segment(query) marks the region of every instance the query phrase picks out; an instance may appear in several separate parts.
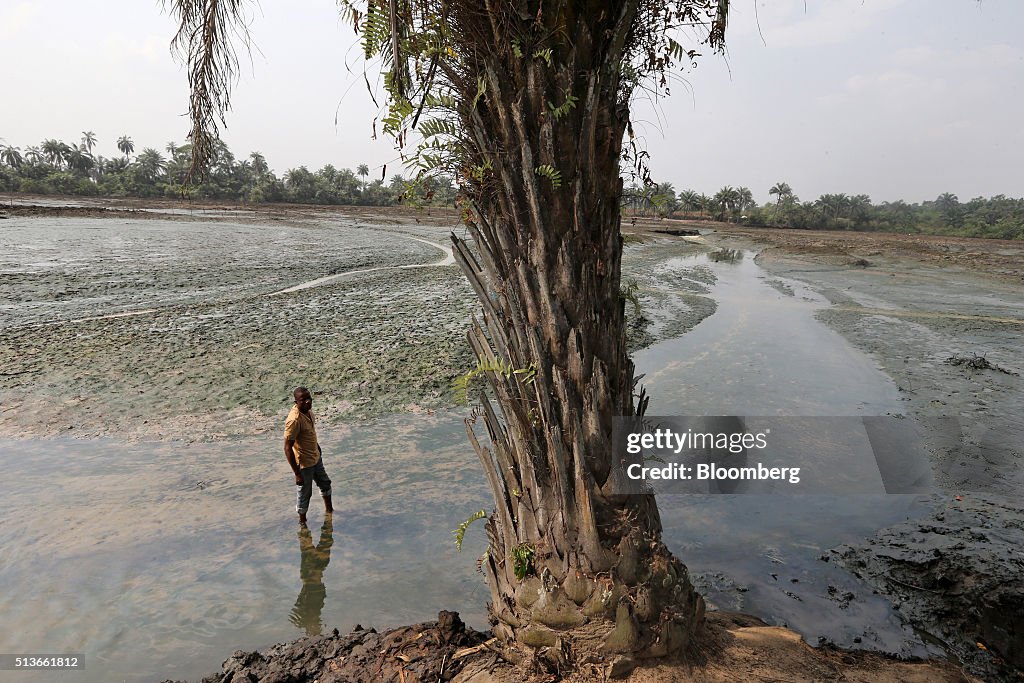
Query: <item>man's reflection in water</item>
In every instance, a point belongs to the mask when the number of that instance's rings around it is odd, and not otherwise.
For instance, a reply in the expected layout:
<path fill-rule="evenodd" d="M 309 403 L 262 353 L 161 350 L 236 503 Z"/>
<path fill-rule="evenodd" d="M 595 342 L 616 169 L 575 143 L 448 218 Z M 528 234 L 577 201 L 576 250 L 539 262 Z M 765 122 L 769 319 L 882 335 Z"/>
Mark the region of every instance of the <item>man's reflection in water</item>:
<path fill-rule="evenodd" d="M 319 543 L 314 547 L 310 530 L 303 524 L 298 533 L 301 556 L 300 574 L 302 582 L 302 587 L 290 615 L 290 621 L 299 628 L 304 629 L 307 635 L 319 635 L 322 629 L 321 614 L 326 598 L 326 591 L 323 581 L 323 574 L 330 561 L 330 551 L 333 544 L 333 532 L 331 519 L 328 515 L 321 528 Z"/>

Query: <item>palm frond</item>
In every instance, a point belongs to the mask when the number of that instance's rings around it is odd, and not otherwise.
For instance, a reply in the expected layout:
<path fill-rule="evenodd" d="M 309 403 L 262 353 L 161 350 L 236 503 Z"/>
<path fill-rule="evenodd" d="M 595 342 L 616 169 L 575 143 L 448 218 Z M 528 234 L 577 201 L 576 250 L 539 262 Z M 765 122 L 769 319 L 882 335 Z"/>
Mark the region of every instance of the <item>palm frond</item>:
<path fill-rule="evenodd" d="M 192 162 L 186 176 L 186 183 L 190 183 L 204 175 L 213 157 L 220 125 L 226 125 L 225 116 L 230 107 L 231 89 L 238 76 L 238 59 L 236 45 L 241 45 L 248 51 L 252 50 L 246 17 L 246 0 L 164 0 L 165 6 L 178 21 L 179 28 L 172 42 L 172 48 L 185 63 L 188 73 L 190 92 L 189 114 L 192 126 L 189 138 L 192 145 Z"/>

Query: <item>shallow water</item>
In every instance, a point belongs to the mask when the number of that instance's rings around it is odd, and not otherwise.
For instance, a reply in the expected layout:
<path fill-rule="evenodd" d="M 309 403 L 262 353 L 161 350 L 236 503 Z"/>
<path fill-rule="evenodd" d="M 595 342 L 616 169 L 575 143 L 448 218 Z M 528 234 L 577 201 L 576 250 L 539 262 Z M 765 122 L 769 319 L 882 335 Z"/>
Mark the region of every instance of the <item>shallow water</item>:
<path fill-rule="evenodd" d="M 753 254 L 733 253 L 729 259 L 701 254 L 667 261 L 664 268 L 687 272 L 708 267 L 715 277 L 709 291 L 719 305 L 716 313 L 682 337 L 657 344 L 635 355 L 635 362 L 651 398 L 648 415 L 832 416 L 901 414 L 899 390 L 872 362 L 814 316 L 829 302 L 799 281 L 769 277 L 754 261 Z M 721 608 L 743 610 L 802 632 L 811 644 L 823 637 L 846 646 L 876 647 L 905 654 L 925 652 L 913 634 L 900 625 L 888 605 L 853 577 L 818 559 L 830 547 L 924 512 L 923 498 L 906 495 L 679 495 L 658 497 L 667 542 L 688 565 L 712 603 Z"/>
<path fill-rule="evenodd" d="M 335 514 L 329 560 L 319 581 L 304 589 L 302 540 L 294 516 L 294 485 L 277 439 L 199 444 L 125 444 L 109 441 L 0 442 L 0 455 L 8 470 L 0 486 L 0 609 L 5 617 L 0 652 L 85 652 L 86 673 L 66 680 L 158 680 L 162 677 L 198 677 L 218 668 L 221 660 L 237 648 L 257 648 L 317 630 L 316 623 L 347 629 L 359 622 L 380 627 L 431 619 L 441 609 L 458 609 L 469 622 L 482 628 L 486 589 L 473 563 L 483 549 L 482 531 L 471 530 L 461 555 L 455 551 L 451 531 L 472 512 L 486 505 L 487 494 L 467 444 L 457 436 L 463 425 L 457 415 L 436 418 L 401 416 L 343 430 L 324 430 L 325 463 L 334 483 Z M 321 540 L 322 506 L 316 496 L 309 513 L 314 544 Z M 318 582 L 327 595 L 317 610 Z"/>
<path fill-rule="evenodd" d="M 476 510 L 492 506 L 458 414 L 431 416 L 400 415 L 322 432 L 328 470 L 335 483 L 336 514 L 329 541 L 321 532 L 322 508 L 311 506 L 309 538 L 303 538 L 294 522 L 291 479 L 277 437 L 196 444 L 69 440 L 0 443 L 0 455 L 8 474 L 0 483 L 0 606 L 5 617 L 0 652 L 85 652 L 87 670 L 61 680 L 136 681 L 197 677 L 212 671 L 236 648 L 255 649 L 316 630 L 318 624 L 346 629 L 357 623 L 383 627 L 433 618 L 439 609 L 457 609 L 472 626 L 483 627 L 487 591 L 474 563 L 485 545 L 480 524 L 470 529 L 463 554 L 456 554 L 450 530 Z M 663 342 L 637 355 L 637 365 L 653 398 L 650 414 L 867 415 L 899 411 L 897 388 L 864 357 L 813 316 L 827 303 L 797 281 L 770 282 L 748 254 L 717 260 L 702 256 L 665 262 L 663 268 L 699 278 L 718 303 L 718 312 L 682 338 Z M 865 585 L 817 558 L 831 547 L 918 513 L 922 506 L 911 496 L 688 496 L 660 498 L 667 543 L 691 568 L 715 605 L 744 610 L 801 631 L 813 643 L 820 637 L 910 654 L 924 651 Z M 23 680 L 59 680 L 50 674 L 22 674 Z"/>

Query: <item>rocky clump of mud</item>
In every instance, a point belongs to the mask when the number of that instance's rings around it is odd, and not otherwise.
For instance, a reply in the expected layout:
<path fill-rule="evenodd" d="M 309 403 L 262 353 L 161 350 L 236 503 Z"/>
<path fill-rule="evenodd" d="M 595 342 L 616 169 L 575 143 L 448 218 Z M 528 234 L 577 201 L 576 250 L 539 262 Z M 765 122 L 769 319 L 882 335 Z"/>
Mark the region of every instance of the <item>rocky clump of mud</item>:
<path fill-rule="evenodd" d="M 986 357 L 975 354 L 966 355 L 954 354 L 943 361 L 945 364 L 960 367 L 965 367 L 971 370 L 991 370 L 1005 374 L 1012 375 L 1018 375 L 1018 373 L 1014 372 L 990 363 Z"/>
<path fill-rule="evenodd" d="M 936 502 L 932 516 L 903 523 L 884 530 L 862 544 L 838 546 L 822 559 L 835 561 L 863 579 L 892 601 L 893 606 L 918 632 L 935 639 L 968 670 L 990 681 L 1020 681 L 1024 676 L 1024 560 L 1020 554 L 1024 543 L 1024 510 L 996 496 L 973 494 Z"/>
<path fill-rule="evenodd" d="M 480 645 L 486 640 L 486 635 L 466 627 L 456 612 L 441 611 L 436 621 L 400 627 L 383 633 L 357 625 L 349 634 L 341 635 L 336 628 L 330 635 L 306 637 L 289 643 L 278 644 L 263 652 L 237 651 L 224 662 L 222 672 L 205 677 L 201 683 L 304 683 L 308 681 L 323 683 L 357 683 L 371 681 L 403 683 L 407 681 L 450 681 L 462 670 L 464 659 L 455 655 L 460 651 Z"/>

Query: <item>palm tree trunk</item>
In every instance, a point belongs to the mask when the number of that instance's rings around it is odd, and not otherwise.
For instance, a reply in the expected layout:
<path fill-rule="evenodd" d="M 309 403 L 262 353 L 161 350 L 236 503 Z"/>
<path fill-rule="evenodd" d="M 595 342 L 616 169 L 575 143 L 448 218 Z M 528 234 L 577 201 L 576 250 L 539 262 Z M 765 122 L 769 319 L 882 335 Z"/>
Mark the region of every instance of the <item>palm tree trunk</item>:
<path fill-rule="evenodd" d="M 615 496 L 610 492 L 613 418 L 642 412 L 646 401 L 633 405 L 634 368 L 625 349 L 624 302 L 620 296 L 621 255 L 619 154 L 629 112 L 621 98 L 616 65 L 638 3 L 624 2 L 618 15 L 595 11 L 590 16 L 564 17 L 562 25 L 574 30 L 572 55 L 550 67 L 541 59 L 506 60 L 484 55 L 479 71 L 486 82 L 486 94 L 465 119 L 477 153 L 493 164 L 494 178 L 480 192 L 467 221 L 477 252 L 453 235 L 455 255 L 483 306 L 483 318 L 472 322 L 468 340 L 482 367 L 506 369 L 488 374 L 499 410 L 483 395 L 467 429 L 494 496 L 495 509 L 487 523 L 489 545 L 486 567 L 495 632 L 510 645 L 550 646 L 553 652 L 621 652 L 657 656 L 680 651 L 702 621 L 704 605 L 689 581 L 686 569 L 661 542 L 661 525 L 653 495 Z M 571 90 L 579 104 L 560 117 L 552 116 L 548 104 Z M 558 170 L 558 181 L 536 173 L 544 165 Z M 490 445 L 481 444 L 476 431 L 483 426 Z"/>

